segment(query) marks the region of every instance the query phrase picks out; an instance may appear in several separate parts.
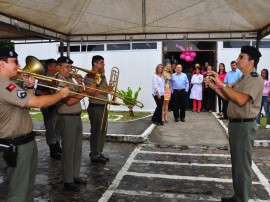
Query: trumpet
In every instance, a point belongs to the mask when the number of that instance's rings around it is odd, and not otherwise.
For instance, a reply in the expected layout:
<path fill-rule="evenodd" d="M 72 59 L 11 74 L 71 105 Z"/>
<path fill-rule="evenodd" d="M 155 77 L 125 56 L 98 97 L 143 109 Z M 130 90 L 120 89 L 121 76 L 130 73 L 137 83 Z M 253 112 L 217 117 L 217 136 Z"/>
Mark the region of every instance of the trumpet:
<path fill-rule="evenodd" d="M 51 82 L 61 82 L 65 83 L 69 85 L 74 85 L 79 87 L 88 88 L 104 93 L 106 93 L 116 97 L 119 96 L 120 100 L 124 97 L 116 92 L 117 88 L 118 76 L 111 79 L 110 80 L 111 83 L 115 85 L 115 86 L 112 92 L 109 92 L 103 89 L 103 90 L 95 88 L 89 86 L 85 86 L 71 82 L 51 77 L 45 76 L 45 71 L 42 65 L 38 59 L 32 56 L 28 56 L 26 59 L 26 65 L 23 69 L 19 69 L 16 71 L 20 74 L 26 74 L 33 77 L 38 80 L 41 80 Z M 105 102 L 109 104 L 119 105 L 123 105 L 126 106 L 126 104 L 117 102 L 115 97 L 114 100 L 107 100 L 84 94 L 73 91 L 70 91 L 71 94 L 75 94 L 84 96 L 93 99 L 99 100 Z M 135 105 L 141 108 L 143 107 L 143 104 L 140 102 L 131 98 L 131 103 L 135 103 Z M 49 88 L 57 90 L 59 90 L 59 88 L 48 85 L 38 83 L 37 85 L 43 86 Z M 15 80 L 20 80 L 17 78 L 15 78 Z M 92 72 L 94 72 L 90 70 L 86 70 Z"/>

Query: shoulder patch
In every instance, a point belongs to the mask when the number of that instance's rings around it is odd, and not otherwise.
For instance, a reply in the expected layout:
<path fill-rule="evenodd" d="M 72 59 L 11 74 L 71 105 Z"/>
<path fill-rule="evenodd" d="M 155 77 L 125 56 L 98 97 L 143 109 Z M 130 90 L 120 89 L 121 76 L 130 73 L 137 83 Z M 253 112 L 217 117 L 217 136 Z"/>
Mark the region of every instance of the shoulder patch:
<path fill-rule="evenodd" d="M 258 77 L 258 76 L 257 72 L 252 72 L 250 73 L 252 77 Z"/>
<path fill-rule="evenodd" d="M 6 87 L 6 90 L 10 91 L 9 92 L 13 91 L 16 87 L 17 86 L 11 83 Z"/>
<path fill-rule="evenodd" d="M 26 97 L 27 96 L 27 92 L 22 90 L 17 90 L 17 96 L 22 99 Z"/>

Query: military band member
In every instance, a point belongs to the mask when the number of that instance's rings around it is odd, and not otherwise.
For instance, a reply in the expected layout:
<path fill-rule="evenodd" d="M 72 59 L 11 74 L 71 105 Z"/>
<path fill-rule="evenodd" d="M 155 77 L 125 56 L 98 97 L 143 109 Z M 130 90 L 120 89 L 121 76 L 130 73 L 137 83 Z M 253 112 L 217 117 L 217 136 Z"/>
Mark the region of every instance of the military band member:
<path fill-rule="evenodd" d="M 50 149 L 50 156 L 55 159 L 60 159 L 62 150 L 60 144 L 60 135 L 56 128 L 57 112 L 56 104 L 54 104 L 50 106 L 45 108 L 41 108 L 41 110 L 43 115 L 45 128 L 46 130 L 46 142 Z M 57 73 L 57 63 L 55 59 L 50 59 L 45 61 L 45 70 L 46 76 L 54 78 Z M 38 85 L 35 91 L 35 95 L 40 96 L 38 95 L 54 94 L 55 90 L 40 85 L 39 87 Z M 44 81 L 40 80 L 39 83 L 49 86 L 54 86 L 55 83 L 53 82 Z"/>
<path fill-rule="evenodd" d="M 251 198 L 252 170 L 252 150 L 258 127 L 255 121 L 260 109 L 263 89 L 263 79 L 257 72 L 256 68 L 261 54 L 256 48 L 249 46 L 243 46 L 241 52 L 237 59 L 237 65 L 239 69 L 243 74 L 231 87 L 221 81 L 216 72 L 213 72 L 214 76 L 212 79 L 207 79 L 206 81 L 210 86 L 213 89 L 224 99 L 229 101 L 227 112 L 229 123 L 228 127 L 232 169 L 232 174 L 234 193 L 232 197 L 227 198 L 223 197 L 220 201 L 225 202 L 247 202 Z M 217 83 L 221 88 L 216 88 Z"/>
<path fill-rule="evenodd" d="M 64 184 L 64 188 L 68 191 L 78 192 L 80 189 L 79 185 L 86 184 L 87 181 L 79 177 L 80 173 L 81 162 L 82 148 L 82 126 L 81 113 L 82 109 L 81 107 L 80 100 L 84 98 L 84 95 L 73 95 L 61 100 L 57 105 L 58 116 L 57 123 L 57 128 L 61 135 L 62 141 L 62 176 Z M 85 91 L 80 87 L 71 84 L 71 85 L 63 81 L 74 83 L 71 77 L 71 73 L 73 61 L 69 57 L 62 56 L 57 59 L 58 79 L 63 80 L 58 85 L 62 87 L 67 85 L 73 91 L 87 94 L 92 90 L 86 89 Z M 78 84 L 82 84 L 82 78 L 77 78 Z"/>
<path fill-rule="evenodd" d="M 107 132 L 108 113 L 107 106 L 108 95 L 106 92 L 102 92 L 96 91 L 95 94 L 96 97 L 103 100 L 93 99 L 89 98 L 89 105 L 87 109 L 91 126 L 90 133 L 91 133 L 90 140 L 90 149 L 91 151 L 89 155 L 92 163 L 106 163 L 110 158 L 103 156 L 103 150 Z M 112 86 L 108 85 L 106 78 L 104 74 L 104 69 L 105 65 L 103 56 L 96 55 L 92 57 L 92 70 L 102 75 L 101 82 L 95 87 L 98 89 L 109 92 L 112 90 Z M 91 84 L 96 84 L 96 75 L 87 74 L 84 80 L 86 86 L 93 85 Z"/>
<path fill-rule="evenodd" d="M 17 75 L 17 70 L 20 66 L 17 59 L 17 53 L 11 50 L 6 50 L 0 49 L 0 168 L 7 167 L 7 171 L 8 191 L 6 201 L 11 202 L 34 202 L 34 197 L 33 196 L 37 164 L 37 147 L 33 130 L 33 124 L 29 112 L 29 108 L 40 108 L 49 106 L 62 99 L 68 96 L 69 92 L 68 88 L 62 88 L 59 92 L 52 95 L 36 96 L 33 95 L 34 87 L 34 79 L 28 76 L 22 77 L 26 82 L 26 86 L 27 90 L 25 90 L 15 84 L 11 79 Z"/>

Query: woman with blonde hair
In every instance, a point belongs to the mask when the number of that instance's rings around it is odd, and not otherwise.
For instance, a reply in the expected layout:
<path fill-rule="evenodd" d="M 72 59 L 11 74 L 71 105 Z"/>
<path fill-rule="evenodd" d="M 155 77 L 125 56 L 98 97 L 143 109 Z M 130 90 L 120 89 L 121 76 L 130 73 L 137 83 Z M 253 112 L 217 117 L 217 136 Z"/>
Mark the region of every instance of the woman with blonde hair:
<path fill-rule="evenodd" d="M 159 65 L 157 65 L 154 76 L 152 78 L 152 94 L 156 103 L 157 106 L 152 117 L 152 122 L 155 124 L 160 125 L 164 125 L 163 121 L 162 120 L 162 108 L 164 100 L 164 86 L 163 71 L 163 67 L 160 63 Z"/>
<path fill-rule="evenodd" d="M 164 100 L 163 107 L 163 111 L 162 120 L 167 123 L 168 121 L 168 112 L 169 102 L 171 97 L 170 80 L 171 82 L 172 72 L 171 65 L 170 63 L 166 63 L 166 65 L 164 69 L 163 76 L 165 84 Z"/>

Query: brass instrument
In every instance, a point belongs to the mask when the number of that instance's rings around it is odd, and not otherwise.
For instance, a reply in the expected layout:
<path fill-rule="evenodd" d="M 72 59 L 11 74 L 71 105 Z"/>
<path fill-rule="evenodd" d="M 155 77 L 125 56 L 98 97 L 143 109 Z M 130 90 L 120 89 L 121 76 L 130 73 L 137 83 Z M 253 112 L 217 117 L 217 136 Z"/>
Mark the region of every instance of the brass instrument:
<path fill-rule="evenodd" d="M 26 59 L 26 66 L 22 69 L 17 69 L 17 72 L 21 74 L 30 74 L 30 72 L 32 76 L 37 79 L 43 79 L 43 80 L 51 82 L 52 80 L 48 78 L 44 78 L 45 72 L 44 68 L 40 61 L 36 58 L 33 56 L 27 56 Z M 32 73 L 33 72 L 35 73 Z"/>
<path fill-rule="evenodd" d="M 113 86 L 113 90 L 111 91 L 116 92 L 117 92 L 118 82 L 119 73 L 119 69 L 117 67 L 113 67 L 111 70 L 110 80 L 109 81 L 109 85 Z M 114 94 L 111 100 L 114 102 L 112 103 L 116 102 L 116 94 Z"/>
<path fill-rule="evenodd" d="M 95 75 L 95 82 L 97 86 L 100 86 L 102 82 L 103 74 L 95 71 L 90 70 L 75 66 L 72 66 L 72 70 L 71 74 L 75 77 L 77 76 L 78 78 L 79 74 L 78 73 L 77 74 L 78 70 L 85 72 L 88 74 L 93 75 Z"/>
<path fill-rule="evenodd" d="M 51 77 L 45 76 L 45 71 L 42 65 L 38 59 L 32 56 L 28 56 L 26 59 L 26 65 L 23 69 L 19 69 L 16 71 L 20 74 L 26 74 L 31 76 L 38 80 L 40 80 L 52 82 L 61 82 L 65 83 L 69 85 L 76 85 L 74 86 L 89 88 L 100 92 L 109 94 L 115 97 L 119 96 L 120 100 L 124 96 L 117 93 L 116 94 L 119 73 L 114 76 L 111 77 L 110 81 L 113 86 L 114 84 L 114 88 L 112 92 L 108 92 L 108 91 L 103 89 L 103 90 L 95 88 L 93 88 L 89 86 L 85 86 L 71 82 Z M 71 94 L 84 95 L 82 96 L 88 97 L 92 99 L 100 100 L 109 104 L 122 105 L 127 106 L 123 103 L 120 103 L 116 101 L 115 102 L 116 98 L 113 99 L 115 100 L 110 100 L 110 101 L 99 98 L 81 93 L 76 92 L 74 91 L 70 91 Z M 59 90 L 59 88 L 43 84 L 38 83 L 37 85 L 43 86 L 49 88 Z M 131 102 L 135 102 L 136 107 L 137 106 L 141 108 L 144 107 L 142 103 L 136 100 Z M 89 72 L 93 72 L 94 71 L 88 70 L 85 71 Z M 20 80 L 17 77 L 16 80 Z M 82 68 L 79 69 L 82 70 Z"/>

